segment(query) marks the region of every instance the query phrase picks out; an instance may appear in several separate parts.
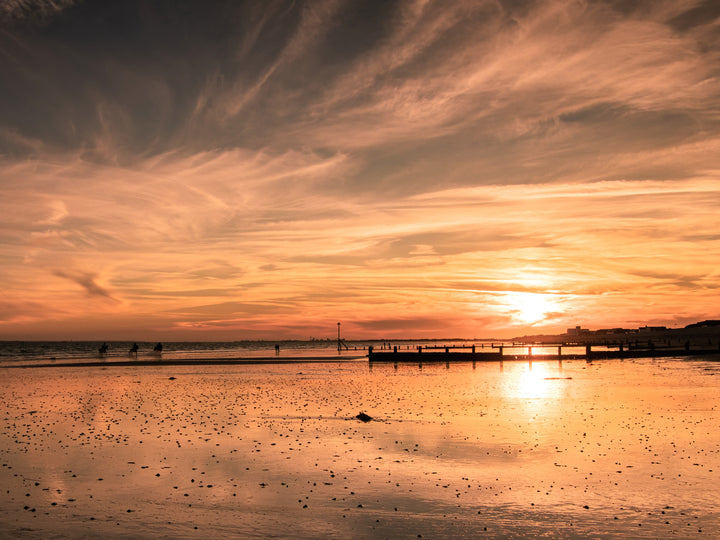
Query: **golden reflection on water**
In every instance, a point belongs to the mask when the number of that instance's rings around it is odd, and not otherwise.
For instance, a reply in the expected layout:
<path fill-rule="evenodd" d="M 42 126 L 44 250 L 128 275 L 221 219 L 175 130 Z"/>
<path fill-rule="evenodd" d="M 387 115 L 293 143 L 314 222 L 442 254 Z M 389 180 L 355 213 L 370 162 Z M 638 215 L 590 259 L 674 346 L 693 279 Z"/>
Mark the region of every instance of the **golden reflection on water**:
<path fill-rule="evenodd" d="M 520 366 L 521 370 L 515 377 L 510 379 L 508 386 L 508 392 L 505 397 L 512 397 L 530 399 L 557 397 L 558 386 L 548 379 L 550 376 L 545 364 L 529 362 Z"/>

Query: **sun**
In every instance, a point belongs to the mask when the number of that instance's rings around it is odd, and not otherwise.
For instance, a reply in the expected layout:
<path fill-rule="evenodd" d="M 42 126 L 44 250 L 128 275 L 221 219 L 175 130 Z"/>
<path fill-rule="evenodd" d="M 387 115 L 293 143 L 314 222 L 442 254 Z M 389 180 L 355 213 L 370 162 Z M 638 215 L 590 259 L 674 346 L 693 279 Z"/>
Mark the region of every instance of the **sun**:
<path fill-rule="evenodd" d="M 508 299 L 513 316 L 520 321 L 527 324 L 532 324 L 540 321 L 544 319 L 547 313 L 553 309 L 554 305 L 551 299 L 547 295 L 539 293 L 512 293 Z"/>

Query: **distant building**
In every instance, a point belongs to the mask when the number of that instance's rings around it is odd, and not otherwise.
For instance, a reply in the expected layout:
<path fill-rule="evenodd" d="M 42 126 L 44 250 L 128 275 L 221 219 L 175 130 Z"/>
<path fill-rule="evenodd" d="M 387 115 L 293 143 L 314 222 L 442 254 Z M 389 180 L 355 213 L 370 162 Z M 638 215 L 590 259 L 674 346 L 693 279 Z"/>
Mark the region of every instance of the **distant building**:
<path fill-rule="evenodd" d="M 570 336 L 575 336 L 582 335 L 590 333 L 590 330 L 581 328 L 581 326 L 577 326 L 574 328 L 568 328 L 566 333 Z"/>

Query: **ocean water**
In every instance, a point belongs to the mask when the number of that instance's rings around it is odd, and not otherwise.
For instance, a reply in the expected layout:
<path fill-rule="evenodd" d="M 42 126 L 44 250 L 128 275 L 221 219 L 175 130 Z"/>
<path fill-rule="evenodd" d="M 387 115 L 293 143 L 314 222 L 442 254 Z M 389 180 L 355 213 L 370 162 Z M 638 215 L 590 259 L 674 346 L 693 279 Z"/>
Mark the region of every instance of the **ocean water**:
<path fill-rule="evenodd" d="M 539 538 L 720 538 L 720 438 L 716 435 L 720 420 L 720 364 L 717 357 L 593 361 L 519 361 L 418 365 L 370 364 L 362 361 L 265 365 L 233 365 L 0 368 L 0 538 L 197 538 L 203 537 L 268 538 Z M 362 411 L 373 418 L 366 424 L 355 417 Z"/>
<path fill-rule="evenodd" d="M 0 342 L 0 366 L 21 362 L 27 364 L 47 363 L 52 361 L 73 362 L 126 359 L 130 358 L 166 360 L 183 359 L 223 359 L 275 357 L 275 342 L 249 341 L 247 342 L 163 342 L 163 350 L 161 356 L 153 351 L 155 343 L 138 342 L 138 355 L 130 354 L 131 342 L 108 342 L 108 351 L 104 354 L 98 353 L 102 342 Z M 338 353 L 337 342 L 321 341 L 295 341 L 293 342 L 276 342 L 281 346 L 279 358 L 296 357 L 326 357 L 343 355 L 347 357 L 365 354 L 361 345 L 359 351 L 356 345 L 350 350 L 344 348 Z"/>
<path fill-rule="evenodd" d="M 393 343 L 384 341 L 364 341 L 346 342 L 339 351 L 336 340 L 315 340 L 311 341 L 248 341 L 226 342 L 163 342 L 162 354 L 158 355 L 153 350 L 156 342 L 138 342 L 138 355 L 128 353 L 134 342 L 107 342 L 108 348 L 106 354 L 100 354 L 99 349 L 103 342 L 81 341 L 44 342 L 40 341 L 0 341 L 0 366 L 17 363 L 34 364 L 56 361 L 73 362 L 136 358 L 141 359 L 207 359 L 268 358 L 276 356 L 275 345 L 280 345 L 279 358 L 357 358 L 366 356 L 368 347 L 372 346 L 376 350 L 384 350 L 396 346 L 401 350 L 416 350 L 418 345 L 425 347 L 445 347 L 470 346 L 476 343 L 462 340 L 426 341 L 397 341 Z M 490 347 L 491 343 L 476 342 L 478 347 Z"/>
<path fill-rule="evenodd" d="M 188 342 L 162 342 L 163 349 L 160 355 L 153 351 L 156 342 L 138 342 L 138 355 L 129 352 L 134 342 L 107 342 L 108 350 L 103 355 L 98 351 L 103 342 L 85 341 L 0 341 L 0 366 L 20 363 L 30 365 L 57 362 L 74 362 L 81 363 L 86 361 L 139 359 L 166 360 L 192 359 L 203 360 L 277 358 L 281 359 L 330 358 L 358 359 L 366 357 L 369 346 L 377 351 L 392 350 L 395 346 L 400 351 L 415 351 L 419 346 L 431 350 L 444 349 L 467 350 L 474 345 L 479 352 L 497 350 L 496 346 L 503 345 L 504 355 L 527 354 L 528 347 L 500 341 L 457 340 L 408 340 L 386 341 L 382 340 L 348 341 L 338 351 L 337 340 L 287 341 Z M 557 347 L 536 346 L 532 348 L 533 354 L 557 354 Z M 583 347 L 563 347 L 563 355 L 581 354 L 585 351 Z M 275 350 L 276 343 L 280 347 L 278 355 Z M 594 350 L 600 350 L 604 347 L 595 347 Z"/>

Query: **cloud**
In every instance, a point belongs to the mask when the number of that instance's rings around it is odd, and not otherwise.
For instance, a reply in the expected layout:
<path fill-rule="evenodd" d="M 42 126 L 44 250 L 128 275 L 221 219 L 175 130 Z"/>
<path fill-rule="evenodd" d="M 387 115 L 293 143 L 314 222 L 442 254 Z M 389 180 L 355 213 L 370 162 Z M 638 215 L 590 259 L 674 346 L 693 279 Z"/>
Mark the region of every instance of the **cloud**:
<path fill-rule="evenodd" d="M 43 22 L 75 4 L 75 0 L 4 0 L 0 5 L 0 20 L 19 20 L 28 19 Z"/>
<path fill-rule="evenodd" d="M 389 335 L 399 332 L 407 334 L 409 332 L 417 333 L 435 329 L 448 325 L 449 321 L 445 318 L 410 317 L 401 319 L 379 319 L 368 321 L 356 321 L 352 324 L 359 328 Z"/>
<path fill-rule="evenodd" d="M 231 332 L 317 332 L 325 323 L 368 321 L 356 330 L 374 332 L 373 320 L 423 323 L 445 317 L 453 332 L 474 332 L 471 325 L 511 324 L 509 293 L 551 294 L 564 309 L 548 312 L 546 322 L 561 327 L 586 312 L 633 320 L 648 309 L 676 319 L 715 310 L 705 292 L 717 287 L 720 145 L 718 12 L 707 3 L 669 1 L 628 3 L 557 0 L 549 2 L 462 1 L 213 3 L 160 10 L 143 2 L 43 4 L 51 15 L 40 26 L 22 17 L 27 1 L 3 4 L 12 19 L 0 35 L 0 276 L 8 302 L 30 318 L 44 301 L 53 317 L 81 317 L 87 301 L 77 300 L 77 284 L 92 297 L 117 299 L 96 304 L 105 317 L 155 328 L 221 328 Z M 454 315 L 460 310 L 469 314 L 467 324 Z M 278 309 L 288 317 L 272 320 Z"/>
<path fill-rule="evenodd" d="M 85 289 L 89 296 L 98 296 L 107 298 L 111 300 L 117 301 L 107 290 L 96 283 L 96 276 L 90 273 L 80 272 L 71 272 L 60 270 L 55 270 L 53 274 L 64 279 L 70 280 Z"/>
<path fill-rule="evenodd" d="M 9 324 L 25 323 L 45 320 L 48 316 L 48 306 L 44 303 L 40 302 L 16 300 L 10 301 L 5 300 L 0 302 L 0 324 Z M 62 313 L 52 312 L 53 316 L 63 315 Z"/>

